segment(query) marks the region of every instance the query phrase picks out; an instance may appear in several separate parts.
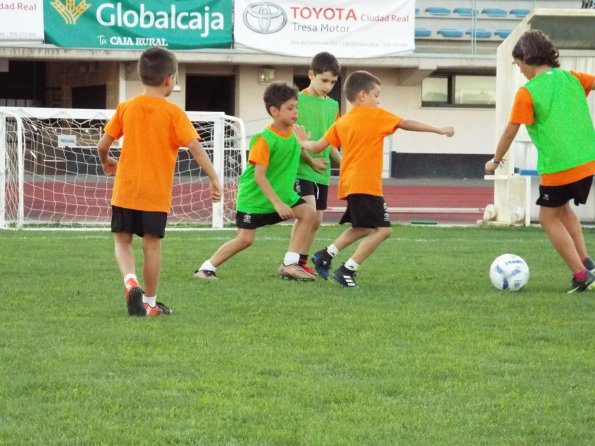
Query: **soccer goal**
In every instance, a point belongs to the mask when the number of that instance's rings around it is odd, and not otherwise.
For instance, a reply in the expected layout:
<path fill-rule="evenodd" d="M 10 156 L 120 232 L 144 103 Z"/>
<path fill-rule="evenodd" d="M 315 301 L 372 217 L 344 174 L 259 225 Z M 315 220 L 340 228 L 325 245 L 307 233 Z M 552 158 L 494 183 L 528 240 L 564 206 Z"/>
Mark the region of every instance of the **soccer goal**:
<path fill-rule="evenodd" d="M 99 162 L 96 146 L 114 110 L 101 110 L 0 107 L 0 228 L 79 228 L 108 227 L 110 223 L 113 177 L 106 177 Z M 175 172 L 171 213 L 168 218 L 168 226 L 181 227 L 206 227 L 221 228 L 227 223 L 234 221 L 236 192 L 239 178 L 246 165 L 245 130 L 242 119 L 215 112 L 186 112 L 202 139 L 201 143 L 209 155 L 224 187 L 222 201 L 213 205 L 208 188 L 208 177 L 203 173 L 186 148 L 180 148 Z M 121 140 L 111 145 L 110 154 L 118 159 Z"/>

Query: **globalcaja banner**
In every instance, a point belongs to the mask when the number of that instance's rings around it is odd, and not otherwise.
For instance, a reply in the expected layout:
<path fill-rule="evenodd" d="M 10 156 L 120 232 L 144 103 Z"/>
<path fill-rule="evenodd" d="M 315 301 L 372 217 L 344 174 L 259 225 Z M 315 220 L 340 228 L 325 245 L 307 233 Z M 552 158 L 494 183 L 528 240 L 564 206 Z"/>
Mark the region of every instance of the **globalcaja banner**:
<path fill-rule="evenodd" d="M 143 49 L 154 46 L 160 46 L 174 50 L 204 48 L 230 48 L 232 44 L 232 0 L 187 0 L 175 1 L 149 0 L 139 1 L 123 0 L 117 1 L 89 0 L 44 0 L 45 42 L 64 47 L 96 48 L 109 49 Z"/>
<path fill-rule="evenodd" d="M 327 51 L 339 57 L 360 58 L 385 56 L 414 51 L 415 0 L 271 0 L 267 1 L 251 0 L 235 0 L 234 21 L 234 35 L 236 46 L 240 45 L 265 52 L 287 55 L 310 57 L 321 51 Z"/>
<path fill-rule="evenodd" d="M 42 42 L 44 38 L 43 25 L 43 0 L 20 0 L 16 1 L 8 0 L 0 0 L 0 41 L 33 41 Z"/>

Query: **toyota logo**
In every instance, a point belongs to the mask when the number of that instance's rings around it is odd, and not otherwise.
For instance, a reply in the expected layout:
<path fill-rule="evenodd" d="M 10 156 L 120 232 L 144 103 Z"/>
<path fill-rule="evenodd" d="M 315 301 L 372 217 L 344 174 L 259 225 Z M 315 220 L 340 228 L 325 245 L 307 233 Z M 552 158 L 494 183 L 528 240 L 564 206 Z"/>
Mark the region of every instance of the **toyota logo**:
<path fill-rule="evenodd" d="M 279 6 L 275 4 L 267 2 L 252 4 L 244 10 L 243 19 L 245 25 L 252 31 L 263 34 L 271 34 L 279 31 L 287 24 L 287 17 L 285 11 Z"/>

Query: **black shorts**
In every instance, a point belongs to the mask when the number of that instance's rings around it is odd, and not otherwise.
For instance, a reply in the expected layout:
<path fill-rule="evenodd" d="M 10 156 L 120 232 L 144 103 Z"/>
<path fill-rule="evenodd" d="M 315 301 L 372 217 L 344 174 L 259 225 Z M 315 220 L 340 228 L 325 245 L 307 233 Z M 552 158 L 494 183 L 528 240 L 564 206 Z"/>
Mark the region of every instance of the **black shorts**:
<path fill-rule="evenodd" d="M 115 233 L 120 232 L 135 234 L 141 237 L 145 235 L 154 235 L 160 238 L 164 237 L 167 220 L 167 212 L 156 212 L 133 210 L 112 205 L 111 232 Z"/>
<path fill-rule="evenodd" d="M 343 216 L 341 217 L 340 224 L 350 222 L 353 227 L 373 228 L 382 227 L 391 227 L 391 222 L 389 212 L 383 197 L 364 194 L 352 194 L 347 197 L 347 208 Z"/>
<path fill-rule="evenodd" d="M 263 226 L 275 224 L 284 221 L 277 212 L 269 213 L 248 213 L 237 211 L 236 214 L 236 227 L 243 229 L 256 229 Z M 293 208 L 299 205 L 307 203 L 300 197 L 299 200 L 290 208 Z"/>
<path fill-rule="evenodd" d="M 307 180 L 301 179 L 296 179 L 294 189 L 301 197 L 310 196 L 314 196 L 316 204 L 316 209 L 321 211 L 327 209 L 328 192 L 328 185 L 324 185 Z"/>
<path fill-rule="evenodd" d="M 588 198 L 592 184 L 593 176 L 589 176 L 570 184 L 558 186 L 539 186 L 539 197 L 535 204 L 540 206 L 556 208 L 565 205 L 569 200 L 574 199 L 574 205 L 585 204 Z"/>

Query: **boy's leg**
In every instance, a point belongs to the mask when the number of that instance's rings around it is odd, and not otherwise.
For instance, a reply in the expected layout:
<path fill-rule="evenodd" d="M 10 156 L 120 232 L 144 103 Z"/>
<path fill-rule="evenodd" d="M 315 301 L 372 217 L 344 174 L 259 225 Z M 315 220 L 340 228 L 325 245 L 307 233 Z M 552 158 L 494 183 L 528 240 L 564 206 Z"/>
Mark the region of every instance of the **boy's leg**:
<path fill-rule="evenodd" d="M 580 273 L 584 268 L 576 247 L 574 239 L 562 220 L 564 214 L 569 211 L 573 212 L 569 209 L 564 211 L 564 208 L 570 207 L 569 203 L 559 207 L 540 207 L 539 219 L 540 223 L 555 249 L 565 262 L 573 274 Z M 563 219 L 570 224 L 573 232 L 576 238 L 576 231 L 566 214 Z"/>
<path fill-rule="evenodd" d="M 143 251 L 144 255 L 143 272 L 144 291 L 146 296 L 156 296 L 158 287 L 161 267 L 161 238 L 155 235 L 145 234 L 143 237 Z"/>
<path fill-rule="evenodd" d="M 572 208 L 568 204 L 561 209 L 561 214 L 560 218 L 562 222 L 572 239 L 577 252 L 581 260 L 587 259 L 588 255 L 584 240 L 582 228 L 579 220 Z"/>
<path fill-rule="evenodd" d="M 198 279 L 215 279 L 216 277 L 215 272 L 217 267 L 238 253 L 251 246 L 254 242 L 256 229 L 252 229 L 238 228 L 235 238 L 221 245 L 211 257 L 211 258 L 202 264 L 194 273 L 194 277 Z"/>
<path fill-rule="evenodd" d="M 125 296 L 127 304 L 128 312 L 130 316 L 144 316 L 144 308 L 142 304 L 142 290 L 139 285 L 135 273 L 135 258 L 133 248 L 133 234 L 122 232 L 114 232 L 115 248 L 115 256 L 120 271 L 125 281 Z"/>
<path fill-rule="evenodd" d="M 335 243 L 335 244 L 340 250 L 348 246 L 360 238 L 365 237 L 359 245 L 351 258 L 352 259 L 359 264 L 363 263 L 377 248 L 380 244 L 391 236 L 392 232 L 392 227 L 380 227 L 375 229 L 365 228 L 350 228 L 353 230 L 357 230 L 352 234 L 346 234 L 349 230 L 344 232 Z"/>
<path fill-rule="evenodd" d="M 318 217 L 314 207 L 307 203 L 303 203 L 293 207 L 296 220 L 293 226 L 289 247 L 289 252 L 302 253 L 308 253 L 313 242 L 316 233 Z"/>

